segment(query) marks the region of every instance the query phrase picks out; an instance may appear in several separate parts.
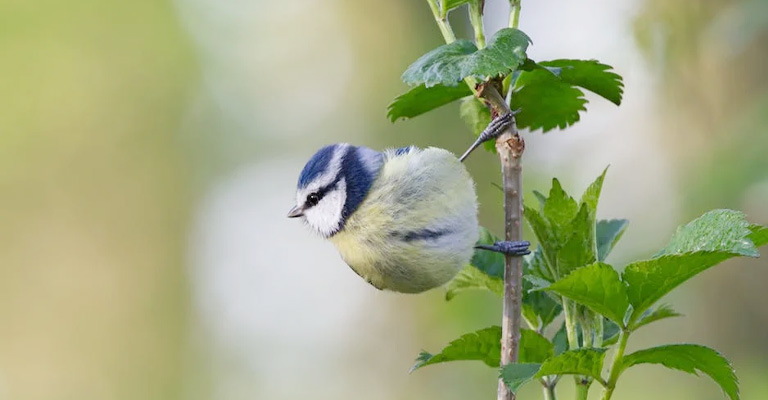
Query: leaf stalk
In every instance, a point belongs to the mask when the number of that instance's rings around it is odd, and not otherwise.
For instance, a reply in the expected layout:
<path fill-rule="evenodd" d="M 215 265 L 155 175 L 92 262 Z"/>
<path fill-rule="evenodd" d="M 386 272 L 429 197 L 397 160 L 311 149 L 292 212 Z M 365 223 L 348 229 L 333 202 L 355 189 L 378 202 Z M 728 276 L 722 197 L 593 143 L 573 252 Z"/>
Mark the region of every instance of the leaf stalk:
<path fill-rule="evenodd" d="M 610 400 L 610 399 L 615 388 L 616 383 L 623 369 L 622 367 L 623 357 L 628 339 L 629 335 L 629 331 L 623 328 L 620 333 L 618 345 L 616 352 L 614 354 L 611 365 L 610 370 L 609 378 L 605 385 L 603 393 L 602 400 Z"/>
<path fill-rule="evenodd" d="M 475 38 L 478 49 L 482 49 L 486 46 L 486 42 L 484 32 L 483 17 L 482 19 L 483 14 L 484 0 L 480 0 L 482 1 L 470 2 L 470 10 L 469 15 L 471 24 L 474 30 Z"/>
<path fill-rule="evenodd" d="M 514 28 L 518 28 L 520 11 L 521 7 L 521 0 L 510 0 L 510 18 L 509 27 Z"/>

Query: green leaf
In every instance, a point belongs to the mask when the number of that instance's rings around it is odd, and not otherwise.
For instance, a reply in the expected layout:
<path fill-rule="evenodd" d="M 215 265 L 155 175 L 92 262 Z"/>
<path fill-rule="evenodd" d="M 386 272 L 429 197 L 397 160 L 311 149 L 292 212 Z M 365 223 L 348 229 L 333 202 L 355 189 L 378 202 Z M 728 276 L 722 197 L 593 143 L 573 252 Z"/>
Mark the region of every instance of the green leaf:
<path fill-rule="evenodd" d="M 508 74 L 518 68 L 526 59 L 526 50 L 530 40 L 526 34 L 519 30 L 512 28 L 505 28 L 498 31 L 488 42 L 488 46 L 480 50 L 472 43 L 466 40 L 458 40 L 434 49 L 421 57 L 407 68 L 402 77 L 403 82 L 412 85 L 424 84 L 427 88 L 439 84 L 454 86 L 463 79 L 471 76 L 484 80 L 489 78 Z"/>
<path fill-rule="evenodd" d="M 658 300 L 679 285 L 697 274 L 735 255 L 724 252 L 699 252 L 673 255 L 667 255 L 653 259 L 631 263 L 625 269 L 621 279 L 627 284 L 627 292 L 630 303 L 633 307 L 632 320 L 636 319 Z"/>
<path fill-rule="evenodd" d="M 562 311 L 561 305 L 545 293 L 537 291 L 530 291 L 523 294 L 523 305 L 529 307 L 531 311 L 537 316 L 542 327 L 548 326 Z"/>
<path fill-rule="evenodd" d="M 551 297 L 554 294 L 533 290 L 543 286 L 548 286 L 553 279 L 547 269 L 540 245 L 533 253 L 524 258 L 523 285 L 523 298 L 522 298 L 524 310 L 527 313 L 526 318 L 530 321 L 540 324 L 540 327 L 545 327 L 551 323 L 562 311 L 561 305 Z"/>
<path fill-rule="evenodd" d="M 450 300 L 458 294 L 467 290 L 472 290 L 483 289 L 488 290 L 500 296 L 503 296 L 503 280 L 499 278 L 490 276 L 482 272 L 476 267 L 471 265 L 467 265 L 446 285 L 446 300 Z"/>
<path fill-rule="evenodd" d="M 679 370 L 697 375 L 697 370 L 706 374 L 715 381 L 732 400 L 739 400 L 738 380 L 733 369 L 727 359 L 713 349 L 704 346 L 688 344 L 662 346 L 641 350 L 623 357 L 622 365 L 623 369 L 642 363 L 661 364 L 669 368 Z"/>
<path fill-rule="evenodd" d="M 504 256 L 500 253 L 484 250 L 476 249 L 471 260 L 471 265 L 475 266 L 480 271 L 492 277 L 495 277 L 503 279 L 504 267 Z M 493 235 L 490 231 L 483 227 L 480 227 L 480 236 L 477 244 L 486 244 L 491 245 L 499 239 Z"/>
<path fill-rule="evenodd" d="M 569 232 L 573 220 L 579 211 L 579 206 L 574 199 L 563 190 L 559 181 L 554 177 L 549 195 L 542 209 L 542 214 L 549 222 L 553 232 L 556 241 L 562 246 L 565 242 Z"/>
<path fill-rule="evenodd" d="M 552 341 L 554 349 L 554 354 L 559 355 L 568 350 L 569 345 L 568 342 L 566 327 L 565 323 L 563 322 L 560 329 L 554 334 Z"/>
<path fill-rule="evenodd" d="M 521 386 L 535 377 L 541 366 L 539 363 L 511 363 L 502 367 L 500 371 L 500 376 L 511 392 L 516 393 Z"/>
<path fill-rule="evenodd" d="M 559 248 L 557 240 L 549 223 L 541 213 L 530 207 L 525 204 L 523 213 L 527 222 L 533 231 L 542 249 L 542 253 L 548 264 L 554 267 L 556 263 L 556 258 Z"/>
<path fill-rule="evenodd" d="M 716 210 L 707 213 L 685 226 L 678 229 L 667 247 L 660 252 L 661 256 L 653 259 L 631 263 L 625 269 L 622 279 L 627 285 L 627 293 L 634 310 L 631 320 L 636 320 L 653 304 L 663 296 L 682 283 L 699 273 L 727 259 L 737 256 L 757 256 L 758 252 L 749 237 L 752 233 L 742 213 L 729 210 Z"/>
<path fill-rule="evenodd" d="M 621 329 L 619 325 L 608 319 L 604 317 L 603 322 L 604 327 L 603 330 L 603 343 L 602 343 L 604 347 L 609 346 L 615 344 L 618 340 Z"/>
<path fill-rule="evenodd" d="M 590 212 L 594 215 L 596 211 L 601 191 L 605 176 L 607 172 L 608 168 L 606 167 L 598 178 L 586 189 L 582 196 L 580 203 L 585 204 Z"/>
<path fill-rule="evenodd" d="M 527 58 L 526 51 L 531 39 L 523 32 L 514 28 L 503 28 L 496 32 L 489 40 L 487 46 L 469 57 L 465 66 L 467 74 L 466 76 L 473 76 L 483 80 L 494 77 L 506 75 L 517 69 Z"/>
<path fill-rule="evenodd" d="M 524 257 L 525 265 L 527 268 L 524 272 L 524 279 L 541 279 L 548 282 L 554 281 L 554 277 L 549 270 L 546 259 L 545 259 L 542 247 L 539 245 L 532 253 Z M 531 283 L 536 284 L 536 280 L 530 280 Z M 524 288 L 525 288 L 525 281 L 524 283 Z M 526 290 L 530 290 L 530 289 L 523 289 Z"/>
<path fill-rule="evenodd" d="M 572 232 L 568 240 L 559 252 L 557 256 L 557 268 L 560 277 L 566 276 L 573 271 L 579 268 L 592 263 L 596 260 L 594 239 L 595 237 L 595 227 L 593 215 L 588 209 L 587 205 L 583 203 L 578 213 L 572 222 L 571 230 Z"/>
<path fill-rule="evenodd" d="M 612 320 L 619 325 L 623 325 L 623 319 L 629 306 L 626 290 L 617 273 L 610 265 L 599 262 L 576 270 L 569 275 L 551 284 L 547 289 L 569 298 L 588 307 Z"/>
<path fill-rule="evenodd" d="M 460 107 L 460 115 L 474 135 L 479 136 L 491 122 L 491 114 L 488 107 L 474 96 L 463 98 Z M 495 141 L 490 140 L 482 144 L 487 151 L 495 152 Z"/>
<path fill-rule="evenodd" d="M 605 260 L 625 231 L 628 226 L 629 221 L 625 219 L 614 219 L 612 220 L 601 220 L 597 222 L 596 229 L 596 236 L 598 255 L 598 260 L 603 261 Z"/>
<path fill-rule="evenodd" d="M 531 71 L 522 72 L 515 83 L 517 88 L 512 97 L 512 109 L 520 110 L 515 118 L 519 128 L 526 128 L 532 131 L 540 129 L 545 133 L 555 128 L 563 129 L 572 125 L 580 119 L 579 111 L 587 111 L 585 106 L 587 102 L 582 91 L 561 80 L 550 72 L 542 69 L 536 69 Z"/>
<path fill-rule="evenodd" d="M 768 227 L 763 226 L 755 224 L 749 226 L 750 231 L 753 232 L 747 237 L 753 242 L 756 247 L 760 247 L 768 243 Z"/>
<path fill-rule="evenodd" d="M 669 305 L 661 305 L 652 311 L 647 311 L 640 316 L 638 320 L 631 328 L 633 330 L 659 320 L 674 317 L 680 316 L 683 314 L 678 313 L 672 309 Z"/>
<path fill-rule="evenodd" d="M 440 84 L 448 86 L 454 86 L 466 76 L 463 70 L 463 63 L 466 58 L 477 51 L 475 44 L 466 40 L 457 40 L 449 44 L 443 45 L 425 54 L 407 68 L 402 77 L 403 82 L 410 85 L 416 85 L 423 84 L 428 88 Z"/>
<path fill-rule="evenodd" d="M 556 60 L 540 62 L 539 65 L 551 68 L 559 68 L 560 70 L 558 75 L 563 81 L 573 85 L 581 87 L 601 96 L 617 105 L 621 103 L 623 91 L 623 84 L 621 76 L 611 71 L 612 67 L 606 64 L 602 64 L 595 60 L 579 60 L 560 59 Z"/>
<path fill-rule="evenodd" d="M 536 376 L 541 377 L 551 375 L 562 375 L 567 374 L 584 375 L 592 377 L 598 380 L 602 381 L 601 372 L 605 355 L 605 349 L 591 348 L 584 348 L 580 349 L 566 351 L 545 361 Z"/>
<path fill-rule="evenodd" d="M 463 335 L 459 338 L 449 343 L 440 353 L 432 354 L 425 352 L 420 353 L 414 365 L 411 369 L 411 372 L 424 366 L 451 361 L 478 360 L 491 367 L 498 367 L 500 363 L 500 356 L 501 326 L 493 326 Z M 534 331 L 526 329 L 521 329 L 519 356 L 520 362 L 527 362 L 542 361 L 552 356 L 553 352 L 552 344 L 545 338 Z"/>
<path fill-rule="evenodd" d="M 677 254 L 702 251 L 727 252 L 737 255 L 758 257 L 759 253 L 754 244 L 748 237 L 753 233 L 750 229 L 750 224 L 746 221 L 744 213 L 738 211 L 723 209 L 710 211 L 686 225 L 679 228 L 665 248 L 659 254 Z"/>
<path fill-rule="evenodd" d="M 543 336 L 535 331 L 527 329 L 521 329 L 521 336 L 518 360 L 522 363 L 541 363 L 553 356 L 554 352 L 553 345 Z"/>
<path fill-rule="evenodd" d="M 494 326 L 463 335 L 459 338 L 453 341 L 439 353 L 434 355 L 423 351 L 418 357 L 417 361 L 410 370 L 412 372 L 424 366 L 450 361 L 467 360 L 479 360 L 491 367 L 498 367 L 500 363 L 500 348 L 501 328 L 498 326 Z"/>
<path fill-rule="evenodd" d="M 465 85 L 454 86 L 436 85 L 428 88 L 424 85 L 420 85 L 399 96 L 388 106 L 388 111 L 387 115 L 393 123 L 399 118 L 412 118 L 452 102 L 461 98 L 472 94 L 471 90 Z"/>

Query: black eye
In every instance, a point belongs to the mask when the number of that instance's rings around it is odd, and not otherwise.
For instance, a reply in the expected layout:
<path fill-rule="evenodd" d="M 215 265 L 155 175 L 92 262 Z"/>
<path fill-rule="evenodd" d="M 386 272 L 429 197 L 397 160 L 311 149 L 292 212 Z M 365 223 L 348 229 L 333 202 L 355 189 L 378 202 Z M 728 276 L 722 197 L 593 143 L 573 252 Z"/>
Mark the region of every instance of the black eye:
<path fill-rule="evenodd" d="M 312 193 L 307 196 L 306 203 L 309 207 L 312 207 L 316 205 L 320 200 L 320 196 L 316 193 Z"/>

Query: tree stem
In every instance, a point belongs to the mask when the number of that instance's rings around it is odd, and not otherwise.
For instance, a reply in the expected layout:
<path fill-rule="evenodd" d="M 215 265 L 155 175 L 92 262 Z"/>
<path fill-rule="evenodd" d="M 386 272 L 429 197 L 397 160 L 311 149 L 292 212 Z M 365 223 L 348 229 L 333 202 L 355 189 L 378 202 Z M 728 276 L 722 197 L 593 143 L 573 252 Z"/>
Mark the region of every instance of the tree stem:
<path fill-rule="evenodd" d="M 524 149 L 524 142 L 517 132 L 516 126 L 513 121 L 509 128 L 497 138 L 496 148 L 500 158 L 504 193 L 505 233 L 505 240 L 510 241 L 522 240 L 522 167 L 521 159 Z M 520 336 L 522 299 L 522 257 L 505 256 L 503 313 L 502 320 L 501 365 L 517 362 L 518 357 Z M 496 114 L 500 115 L 510 112 L 510 108 L 493 83 L 489 82 L 479 93 L 490 103 Z M 515 396 L 500 379 L 497 396 L 497 400 L 515 400 Z"/>
<path fill-rule="evenodd" d="M 512 124 L 504 133 L 497 138 L 496 147 L 501 163 L 504 194 L 505 228 L 505 240 L 510 241 L 522 240 L 522 168 L 521 159 L 524 149 L 524 142 L 518 134 L 513 118 Z M 522 257 L 505 256 L 503 313 L 502 320 L 501 366 L 518 361 L 521 322 L 522 318 Z M 486 99 L 498 116 L 511 112 L 510 107 L 494 85 L 490 82 L 484 85 L 478 93 L 477 82 L 473 77 L 468 77 L 463 80 L 475 94 Z M 439 0 L 426 0 L 432 11 L 433 15 L 446 43 L 453 43 L 456 39 L 445 14 L 441 13 Z M 481 5 L 476 11 L 480 16 L 479 20 L 472 21 L 479 47 L 485 47 L 485 39 L 482 30 L 482 0 Z M 517 396 L 508 389 L 503 380 L 499 379 L 497 400 L 515 400 Z M 519 0 L 515 0 L 518 8 L 514 21 L 516 27 L 519 16 Z"/>
<path fill-rule="evenodd" d="M 616 352 L 613 357 L 610 369 L 610 375 L 603 392 L 602 400 L 610 400 L 610 399 L 615 388 L 616 383 L 622 371 L 623 354 L 624 354 L 629 334 L 627 330 L 623 329 L 620 333 L 618 346 Z"/>

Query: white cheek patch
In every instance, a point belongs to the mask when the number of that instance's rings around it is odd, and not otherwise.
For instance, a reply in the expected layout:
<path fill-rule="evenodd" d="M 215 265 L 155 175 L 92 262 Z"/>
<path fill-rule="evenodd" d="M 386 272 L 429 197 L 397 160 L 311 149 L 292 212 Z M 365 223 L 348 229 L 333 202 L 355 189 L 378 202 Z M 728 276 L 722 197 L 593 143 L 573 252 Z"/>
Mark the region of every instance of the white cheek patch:
<path fill-rule="evenodd" d="M 337 184 L 334 189 L 330 191 L 322 198 L 318 204 L 306 210 L 304 214 L 306 222 L 316 231 L 324 237 L 328 237 L 338 231 L 341 225 L 343 208 L 346 201 L 346 183 L 343 177 Z"/>

